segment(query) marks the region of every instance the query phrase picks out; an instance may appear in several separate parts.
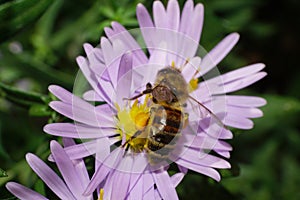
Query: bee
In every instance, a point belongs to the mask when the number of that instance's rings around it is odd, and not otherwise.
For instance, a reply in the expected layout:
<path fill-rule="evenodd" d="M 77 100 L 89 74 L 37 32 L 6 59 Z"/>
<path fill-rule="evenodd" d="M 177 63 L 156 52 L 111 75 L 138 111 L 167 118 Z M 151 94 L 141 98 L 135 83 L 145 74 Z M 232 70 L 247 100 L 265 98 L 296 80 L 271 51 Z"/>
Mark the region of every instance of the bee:
<path fill-rule="evenodd" d="M 127 100 L 133 100 L 150 93 L 153 103 L 150 109 L 150 115 L 147 124 L 143 130 L 139 130 L 132 136 L 130 140 L 140 136 L 146 136 L 146 141 L 144 145 L 144 148 L 148 154 L 148 160 L 151 165 L 157 164 L 164 160 L 168 159 L 169 155 L 175 147 L 176 143 L 181 135 L 181 131 L 188 124 L 188 113 L 184 113 L 184 108 L 189 98 L 195 101 L 210 113 L 214 117 L 218 119 L 208 108 L 189 95 L 188 88 L 188 84 L 182 75 L 180 70 L 172 66 L 168 66 L 158 71 L 155 82 L 153 87 L 150 82 L 146 84 L 146 89 L 141 93 L 131 98 L 123 98 Z M 123 145 L 124 147 L 128 141 Z"/>

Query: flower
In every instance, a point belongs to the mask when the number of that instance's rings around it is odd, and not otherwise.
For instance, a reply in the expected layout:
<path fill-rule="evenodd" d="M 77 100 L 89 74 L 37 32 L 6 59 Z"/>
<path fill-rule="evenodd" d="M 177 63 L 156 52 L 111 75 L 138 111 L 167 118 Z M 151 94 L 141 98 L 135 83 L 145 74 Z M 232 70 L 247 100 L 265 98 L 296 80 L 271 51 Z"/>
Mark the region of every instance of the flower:
<path fill-rule="evenodd" d="M 82 99 L 58 86 L 50 86 L 49 90 L 60 100 L 49 103 L 52 108 L 63 115 L 75 121 L 74 123 L 59 123 L 49 124 L 44 127 L 44 131 L 50 134 L 58 136 L 83 139 L 82 143 L 66 147 L 65 150 L 71 159 L 78 159 L 91 155 L 95 155 L 96 161 L 96 171 L 83 194 L 90 195 L 100 185 L 104 190 L 104 198 L 111 199 L 117 198 L 111 187 L 118 188 L 118 198 L 124 199 L 133 195 L 143 199 L 149 190 L 159 199 L 178 199 L 175 188 L 189 169 L 208 176 L 218 181 L 222 178 L 216 169 L 230 168 L 230 163 L 225 159 L 230 157 L 231 146 L 223 140 L 232 139 L 232 134 L 227 126 L 243 129 L 250 129 L 254 126 L 250 118 L 262 117 L 262 113 L 258 108 L 266 103 L 264 99 L 257 97 L 224 94 L 239 90 L 250 85 L 264 77 L 266 73 L 261 71 L 265 65 L 260 63 L 250 65 L 222 75 L 218 74 L 207 80 L 206 74 L 214 68 L 230 51 L 237 42 L 239 37 L 238 33 L 233 33 L 224 38 L 218 45 L 205 55 L 196 56 L 202 28 L 203 20 L 203 7 L 201 3 L 194 6 L 193 1 L 189 0 L 185 3 L 181 16 L 177 0 L 170 0 L 166 9 L 160 1 L 154 1 L 153 6 L 153 21 L 145 7 L 141 3 L 137 7 L 137 15 L 141 33 L 145 42 L 149 57 L 143 52 L 141 47 L 127 30 L 116 22 L 112 22 L 112 28 L 105 28 L 106 37 L 101 38 L 100 47 L 93 47 L 88 44 L 84 45 L 87 58 L 81 56 L 76 59 L 80 68 L 92 89 L 85 92 Z M 177 164 L 180 172 L 174 176 L 170 177 L 167 172 L 170 162 L 163 160 L 157 164 L 153 160 L 164 153 L 156 153 L 149 147 L 151 126 L 155 124 L 155 116 L 160 116 L 160 123 L 165 126 L 169 115 L 163 119 L 163 114 L 157 114 L 155 109 L 160 105 L 165 109 L 170 106 L 171 113 L 177 112 L 181 118 L 178 129 L 181 135 L 175 144 L 167 142 L 161 150 L 172 149 L 166 151 L 168 160 Z M 174 73 L 181 73 L 168 80 L 176 80 L 173 84 L 183 83 L 174 89 L 170 88 L 162 92 L 172 92 L 165 97 L 175 99 L 175 103 L 155 103 L 154 97 L 159 97 L 153 93 L 155 88 L 163 84 L 157 81 L 158 73 L 167 68 Z M 92 105 L 86 101 L 104 102 L 108 103 L 96 106 Z M 184 96 L 177 95 L 177 89 L 184 93 Z M 123 99 L 128 97 L 133 101 L 127 101 Z M 220 156 L 212 155 L 212 151 Z M 186 86 L 184 90 L 179 87 Z M 176 104 L 177 100 L 181 105 Z M 203 81 L 199 82 L 201 77 Z"/>
<path fill-rule="evenodd" d="M 50 145 L 52 154 L 58 168 L 63 178 L 63 180 L 48 166 L 39 158 L 36 155 L 29 153 L 25 156 L 27 161 L 30 166 L 35 172 L 54 193 L 61 199 L 93 199 L 92 195 L 84 196 L 82 195 L 84 191 L 90 180 L 88 175 L 84 161 L 82 159 L 72 160 L 69 158 L 63 149 L 56 141 L 52 141 Z M 14 182 L 8 182 L 6 185 L 7 189 L 17 197 L 21 199 L 48 199 L 40 194 L 26 187 Z M 76 144 L 71 140 L 66 138 L 65 142 L 66 146 Z"/>
<path fill-rule="evenodd" d="M 71 200 L 72 199 L 85 199 L 89 200 L 93 199 L 92 195 L 82 195 L 90 180 L 84 161 L 82 159 L 70 160 L 63 148 L 55 141 L 51 141 L 51 151 L 54 159 L 64 180 L 63 180 L 48 166 L 39 158 L 35 155 L 30 153 L 26 154 L 26 159 L 29 165 L 51 190 L 61 199 Z M 20 184 L 13 182 L 8 182 L 6 185 L 7 189 L 17 197 L 21 199 L 28 199 L 43 200 L 47 198 L 36 192 Z M 121 188 L 112 185 L 112 179 L 108 178 L 108 179 L 104 186 L 105 189 L 100 189 L 97 200 L 109 199 L 104 197 L 104 194 L 113 191 L 112 198 L 119 199 L 120 194 L 119 192 Z M 141 177 L 145 190 L 140 193 L 145 198 L 152 199 L 156 196 L 158 196 L 158 192 L 148 180 L 147 174 L 145 174 Z M 171 184 L 177 185 L 182 178 L 182 174 L 178 173 L 171 177 Z M 76 144 L 72 139 L 64 138 L 65 147 Z M 138 187 L 134 187 L 135 196 L 139 192 L 135 191 Z"/>

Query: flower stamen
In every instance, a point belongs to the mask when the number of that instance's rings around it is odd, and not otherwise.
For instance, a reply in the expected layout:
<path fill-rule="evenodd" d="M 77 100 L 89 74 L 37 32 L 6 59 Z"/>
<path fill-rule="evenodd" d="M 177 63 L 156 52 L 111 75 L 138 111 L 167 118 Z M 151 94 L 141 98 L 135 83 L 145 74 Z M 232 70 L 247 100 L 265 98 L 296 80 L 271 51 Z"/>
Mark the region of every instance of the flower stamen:
<path fill-rule="evenodd" d="M 196 78 L 194 78 L 190 80 L 188 90 L 189 90 L 189 94 L 190 93 L 197 89 L 198 87 L 199 80 Z"/>
<path fill-rule="evenodd" d="M 104 200 L 104 190 L 105 189 L 101 188 L 99 193 L 99 197 L 98 200 Z"/>
<path fill-rule="evenodd" d="M 171 67 L 175 68 L 176 67 L 175 62 L 176 61 L 172 61 L 171 63 Z"/>

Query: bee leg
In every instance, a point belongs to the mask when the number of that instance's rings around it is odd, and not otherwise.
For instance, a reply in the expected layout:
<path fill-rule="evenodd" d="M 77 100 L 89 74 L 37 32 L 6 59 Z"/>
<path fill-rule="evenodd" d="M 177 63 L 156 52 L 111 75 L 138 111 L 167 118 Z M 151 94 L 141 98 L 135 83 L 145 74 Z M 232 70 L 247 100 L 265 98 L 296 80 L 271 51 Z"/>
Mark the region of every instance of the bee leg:
<path fill-rule="evenodd" d="M 184 113 L 184 118 L 183 118 L 184 120 L 183 124 L 183 128 L 186 128 L 188 124 L 188 120 L 189 114 L 188 113 Z"/>
<path fill-rule="evenodd" d="M 141 93 L 131 98 L 123 98 L 123 100 L 130 100 L 128 101 L 133 100 L 134 100 L 146 94 L 152 93 L 153 90 L 152 87 L 151 83 L 147 83 L 146 85 L 146 89 Z"/>
<path fill-rule="evenodd" d="M 127 152 L 128 152 L 129 146 L 126 146 L 123 156 L 124 157 L 125 157 Z M 122 147 L 123 147 L 123 146 L 122 145 Z"/>
<path fill-rule="evenodd" d="M 131 141 L 135 138 L 136 138 L 144 131 L 139 130 L 137 131 L 136 131 L 134 135 L 130 137 L 131 138 L 127 140 L 122 146 L 123 149 L 130 141 Z"/>
<path fill-rule="evenodd" d="M 150 114 L 155 112 L 157 109 L 158 108 L 152 107 L 150 109 Z M 155 102 L 154 101 L 154 103 L 155 103 Z"/>
<path fill-rule="evenodd" d="M 157 104 L 159 102 L 155 99 L 157 98 L 152 97 L 152 99 L 153 103 Z"/>

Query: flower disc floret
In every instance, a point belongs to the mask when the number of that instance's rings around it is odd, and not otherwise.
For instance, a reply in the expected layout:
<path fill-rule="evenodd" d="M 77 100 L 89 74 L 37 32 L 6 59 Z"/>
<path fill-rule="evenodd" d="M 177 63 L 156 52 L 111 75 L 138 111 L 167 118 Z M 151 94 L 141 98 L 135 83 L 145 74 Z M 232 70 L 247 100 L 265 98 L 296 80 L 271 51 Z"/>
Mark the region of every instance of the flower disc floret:
<path fill-rule="evenodd" d="M 143 103 L 141 104 L 138 103 L 138 99 L 137 101 L 136 99 L 130 108 L 126 107 L 122 109 L 118 106 L 116 106 L 118 111 L 117 116 L 117 133 L 120 134 L 120 138 L 124 137 L 124 133 L 126 136 L 126 141 L 128 141 L 128 144 L 133 152 L 140 152 L 144 150 L 144 146 L 146 143 L 147 138 L 142 134 L 137 137 L 133 138 L 134 134 L 138 131 L 142 131 L 147 127 L 150 116 L 149 96 L 147 95 Z"/>

